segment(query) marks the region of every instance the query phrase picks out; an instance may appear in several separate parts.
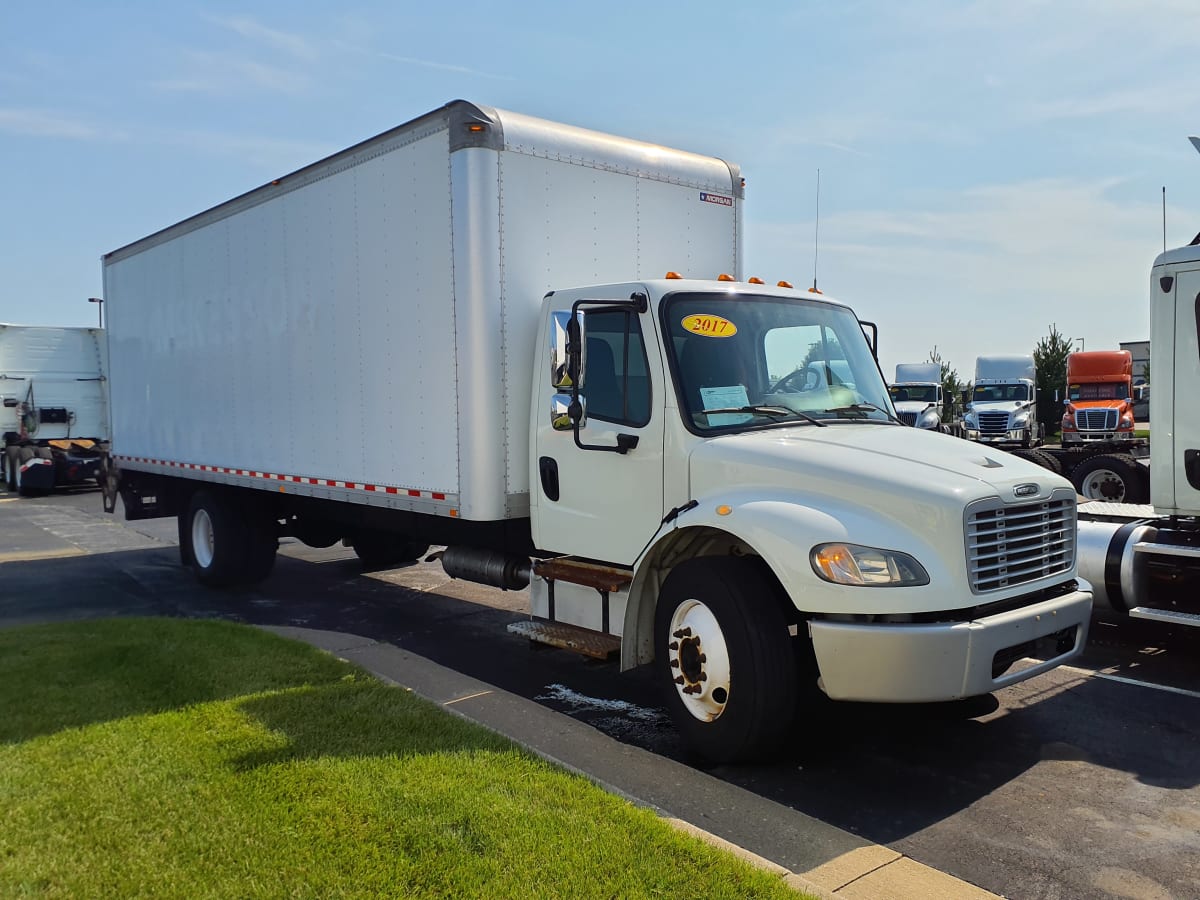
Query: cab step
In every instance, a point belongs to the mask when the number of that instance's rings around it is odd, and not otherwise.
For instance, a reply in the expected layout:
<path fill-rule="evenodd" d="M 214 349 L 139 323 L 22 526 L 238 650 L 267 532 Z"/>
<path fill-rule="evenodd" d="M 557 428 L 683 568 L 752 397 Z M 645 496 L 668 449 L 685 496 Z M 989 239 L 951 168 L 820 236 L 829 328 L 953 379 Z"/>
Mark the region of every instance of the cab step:
<path fill-rule="evenodd" d="M 599 632 L 564 623 L 531 619 L 512 623 L 506 627 L 509 632 L 527 637 L 532 642 L 572 651 L 600 660 L 607 660 L 619 655 L 621 639 L 614 635 Z"/>
<path fill-rule="evenodd" d="M 1144 619 L 1185 626 L 1200 627 L 1200 614 L 1175 611 L 1162 610 L 1139 606 L 1130 609 L 1128 614 L 1132 618 Z"/>

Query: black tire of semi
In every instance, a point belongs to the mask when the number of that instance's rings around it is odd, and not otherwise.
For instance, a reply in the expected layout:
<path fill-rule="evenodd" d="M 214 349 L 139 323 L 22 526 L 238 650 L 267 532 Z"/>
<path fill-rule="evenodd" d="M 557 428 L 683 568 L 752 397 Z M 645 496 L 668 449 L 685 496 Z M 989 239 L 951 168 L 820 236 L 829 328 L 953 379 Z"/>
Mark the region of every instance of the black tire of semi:
<path fill-rule="evenodd" d="M 273 567 L 277 546 L 277 539 L 272 520 L 258 505 L 228 492 L 202 489 L 192 495 L 181 531 L 181 556 L 192 569 L 199 581 L 207 586 L 220 587 L 256 583 L 266 577 Z M 212 539 L 211 551 L 198 553 L 196 543 L 198 519 L 206 515 Z"/>
<path fill-rule="evenodd" d="M 1032 450 L 1030 454 L 1032 460 L 1058 475 L 1063 475 L 1063 468 L 1059 459 L 1053 454 L 1044 450 Z"/>
<path fill-rule="evenodd" d="M 380 569 L 393 567 L 413 562 L 423 556 L 429 549 L 429 544 L 407 539 L 395 533 L 371 530 L 358 532 L 352 539 L 352 545 L 356 554 L 366 569 Z"/>
<path fill-rule="evenodd" d="M 687 745 L 700 756 L 717 763 L 763 759 L 779 751 L 796 718 L 800 690 L 797 658 L 784 609 L 782 589 L 760 560 L 712 557 L 688 561 L 671 572 L 663 586 L 655 613 L 655 669 L 672 716 Z M 729 670 L 727 698 L 714 720 L 704 722 L 690 711 L 675 680 L 679 676 L 677 639 L 671 632 L 673 617 L 694 600 L 704 605 L 716 620 L 727 651 Z"/>
<path fill-rule="evenodd" d="M 1106 470 L 1112 473 L 1120 482 L 1121 486 L 1116 496 L 1111 497 L 1091 498 L 1119 502 L 1139 504 L 1149 502 L 1149 472 L 1128 454 L 1101 454 L 1087 459 L 1080 463 L 1072 470 L 1070 478 L 1078 493 L 1086 496 L 1084 489 L 1087 478 L 1097 471 Z"/>

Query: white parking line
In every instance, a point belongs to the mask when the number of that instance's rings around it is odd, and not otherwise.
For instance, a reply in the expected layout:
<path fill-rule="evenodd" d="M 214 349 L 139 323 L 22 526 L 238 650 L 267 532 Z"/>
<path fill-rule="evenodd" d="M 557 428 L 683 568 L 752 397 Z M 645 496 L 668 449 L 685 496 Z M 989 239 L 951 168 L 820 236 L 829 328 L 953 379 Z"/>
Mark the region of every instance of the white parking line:
<path fill-rule="evenodd" d="M 1155 690 L 1187 696 L 1196 699 L 1200 699 L 1200 691 L 1195 691 L 1164 685 L 1157 684 L 1091 670 L 1068 666 L 1059 666 L 1060 670 L 1125 684 L 1150 688 Z"/>

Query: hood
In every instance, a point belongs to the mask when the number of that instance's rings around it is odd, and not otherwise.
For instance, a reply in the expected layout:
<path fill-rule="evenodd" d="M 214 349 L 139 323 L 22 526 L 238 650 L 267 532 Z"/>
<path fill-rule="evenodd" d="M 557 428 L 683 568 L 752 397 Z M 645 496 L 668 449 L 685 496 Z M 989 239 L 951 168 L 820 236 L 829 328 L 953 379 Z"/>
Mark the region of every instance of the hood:
<path fill-rule="evenodd" d="M 922 401 L 894 401 L 894 406 L 897 412 L 919 413 L 927 409 L 939 410 L 940 404 L 935 401 L 926 402 Z"/>
<path fill-rule="evenodd" d="M 1070 401 L 1070 406 L 1077 410 L 1090 409 L 1088 410 L 1109 409 L 1115 409 L 1120 410 L 1130 405 L 1132 401 L 1119 399 L 1106 399 L 1104 400 L 1088 400 Z"/>
<path fill-rule="evenodd" d="M 916 506 L 938 507 L 942 514 L 961 518 L 963 506 L 976 500 L 995 497 L 1014 503 L 1016 485 L 1037 484 L 1037 493 L 1020 499 L 1024 503 L 1046 498 L 1054 489 L 1071 486 L 1069 482 L 1036 464 L 993 448 L 929 431 L 890 425 L 860 424 L 832 424 L 826 427 L 804 426 L 771 429 L 713 438 L 697 446 L 690 457 L 691 492 L 693 496 L 733 486 L 806 494 L 816 505 L 824 495 L 837 504 L 849 503 L 876 514 L 904 520 Z"/>
<path fill-rule="evenodd" d="M 1034 403 L 1030 401 L 973 401 L 967 414 L 985 412 L 1004 412 L 1011 413 L 1033 407 Z"/>

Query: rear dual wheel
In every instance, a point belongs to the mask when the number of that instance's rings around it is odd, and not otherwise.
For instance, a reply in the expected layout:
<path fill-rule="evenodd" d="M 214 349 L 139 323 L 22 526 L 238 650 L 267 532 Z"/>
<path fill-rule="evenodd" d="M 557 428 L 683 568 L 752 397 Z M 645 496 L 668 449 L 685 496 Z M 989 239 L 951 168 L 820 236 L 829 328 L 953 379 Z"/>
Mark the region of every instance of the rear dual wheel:
<path fill-rule="evenodd" d="M 1118 503 L 1147 503 L 1149 499 L 1149 471 L 1128 454 L 1105 454 L 1092 457 L 1083 461 L 1072 470 L 1070 477 L 1078 493 L 1088 499 Z"/>
<path fill-rule="evenodd" d="M 191 567 L 198 580 L 206 585 L 218 587 L 257 583 L 267 577 L 273 567 L 278 543 L 276 522 L 258 503 L 229 492 L 202 489 L 192 495 L 187 511 L 181 519 L 179 532 L 182 561 Z"/>

